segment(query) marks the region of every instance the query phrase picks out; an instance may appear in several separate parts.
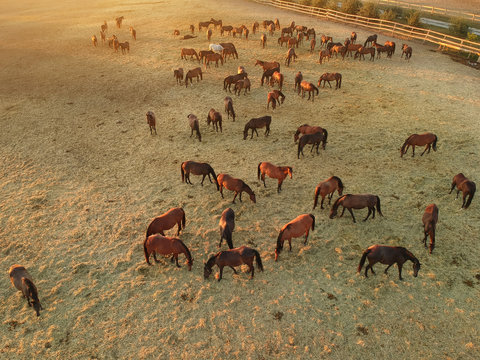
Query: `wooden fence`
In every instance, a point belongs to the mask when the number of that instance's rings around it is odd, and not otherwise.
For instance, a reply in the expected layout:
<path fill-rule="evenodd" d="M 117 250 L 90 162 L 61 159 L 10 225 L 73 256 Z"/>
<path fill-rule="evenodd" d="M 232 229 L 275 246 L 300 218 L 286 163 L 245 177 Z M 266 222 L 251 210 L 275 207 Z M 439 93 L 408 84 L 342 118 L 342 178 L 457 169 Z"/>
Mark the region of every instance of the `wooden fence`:
<path fill-rule="evenodd" d="M 480 44 L 463 39 L 458 38 L 430 30 L 410 26 L 386 20 L 371 18 L 348 14 L 333 10 L 298 4 L 294 2 L 279 0 L 252 0 L 255 2 L 312 16 L 333 21 L 341 22 L 347 24 L 366 27 L 373 30 L 390 34 L 401 38 L 422 40 L 424 42 L 429 42 L 437 45 L 441 48 L 450 48 L 474 54 L 480 55 Z"/>

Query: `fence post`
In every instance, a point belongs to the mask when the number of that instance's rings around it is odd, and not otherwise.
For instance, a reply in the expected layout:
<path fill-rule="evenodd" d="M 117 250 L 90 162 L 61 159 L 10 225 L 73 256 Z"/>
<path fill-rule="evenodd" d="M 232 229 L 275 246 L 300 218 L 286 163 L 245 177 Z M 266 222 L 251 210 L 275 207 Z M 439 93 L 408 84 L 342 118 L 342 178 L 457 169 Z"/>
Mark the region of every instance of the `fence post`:
<path fill-rule="evenodd" d="M 426 40 L 430 33 L 430 31 L 429 29 L 425 35 L 425 39 L 424 37 L 423 43 L 425 43 Z"/>

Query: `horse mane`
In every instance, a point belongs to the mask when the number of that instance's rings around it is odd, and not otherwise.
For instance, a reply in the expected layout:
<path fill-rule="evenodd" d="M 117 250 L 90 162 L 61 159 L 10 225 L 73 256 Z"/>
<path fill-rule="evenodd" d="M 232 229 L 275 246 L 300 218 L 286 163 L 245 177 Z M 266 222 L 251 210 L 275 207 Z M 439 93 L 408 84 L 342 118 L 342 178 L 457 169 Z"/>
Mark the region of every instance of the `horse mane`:
<path fill-rule="evenodd" d="M 216 257 L 221 253 L 219 252 L 214 255 L 213 255 L 209 258 L 205 264 L 207 266 L 210 268 L 214 265 Z"/>
<path fill-rule="evenodd" d="M 308 214 L 312 219 L 312 227 L 311 225 L 312 231 L 313 231 L 315 227 L 315 216 L 312 214 Z"/>
<path fill-rule="evenodd" d="M 338 182 L 338 186 L 342 188 L 344 188 L 344 186 L 340 178 L 336 176 L 332 176 L 332 179 L 334 179 Z"/>
<path fill-rule="evenodd" d="M 415 263 L 419 262 L 419 261 L 410 251 L 403 247 L 396 247 L 400 250 L 401 250 L 404 255 L 410 260 Z"/>
<path fill-rule="evenodd" d="M 336 199 L 332 207 L 332 209 L 337 209 L 339 205 L 340 200 L 344 199 L 349 195 L 351 194 L 347 194 L 345 195 L 344 195 Z"/>
<path fill-rule="evenodd" d="M 277 240 L 277 245 L 276 249 L 278 250 L 282 250 L 283 248 L 282 238 L 285 231 L 286 230 L 290 227 L 290 224 L 287 225 L 287 226 L 280 231 Z"/>
<path fill-rule="evenodd" d="M 437 136 L 435 135 L 434 134 L 435 139 L 432 145 L 433 149 L 433 150 L 437 151 L 436 150 Z"/>
<path fill-rule="evenodd" d="M 188 261 L 192 261 L 193 259 L 190 252 L 188 248 L 183 242 L 182 240 L 178 239 L 177 239 L 181 246 L 184 248 L 186 256 Z"/>
<path fill-rule="evenodd" d="M 38 297 L 38 293 L 37 289 L 35 285 L 29 278 L 25 277 L 23 277 L 22 280 L 26 285 L 30 296 L 31 296 L 34 301 L 39 301 Z"/>

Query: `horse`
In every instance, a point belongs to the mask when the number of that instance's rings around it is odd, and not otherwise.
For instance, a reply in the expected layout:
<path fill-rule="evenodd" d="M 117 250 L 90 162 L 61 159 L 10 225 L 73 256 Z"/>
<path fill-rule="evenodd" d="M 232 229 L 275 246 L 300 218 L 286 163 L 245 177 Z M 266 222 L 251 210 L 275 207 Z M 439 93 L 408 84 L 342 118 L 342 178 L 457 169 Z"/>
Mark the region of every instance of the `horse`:
<path fill-rule="evenodd" d="M 117 36 L 113 34 L 109 39 L 108 37 L 108 45 L 111 49 L 112 48 L 114 47 L 114 43 L 117 39 L 117 43 L 118 41 Z"/>
<path fill-rule="evenodd" d="M 351 44 L 355 44 L 355 43 L 357 39 L 357 34 L 356 32 L 352 32 L 350 38 Z"/>
<path fill-rule="evenodd" d="M 250 81 L 247 77 L 243 79 L 236 82 L 234 88 L 234 93 L 236 93 L 238 97 L 239 95 L 240 97 L 241 90 L 244 89 L 244 95 L 248 94 L 247 93 L 247 89 L 249 92 L 251 89 L 251 83 Z"/>
<path fill-rule="evenodd" d="M 192 137 L 194 129 L 196 132 L 196 136 L 198 139 L 200 143 L 201 141 L 201 136 L 199 128 L 199 122 L 198 118 L 194 115 L 193 114 L 189 114 L 187 117 L 189 120 L 189 124 L 191 129 L 191 133 L 190 137 Z"/>
<path fill-rule="evenodd" d="M 282 36 L 278 38 L 277 42 L 282 48 L 284 43 L 288 45 L 288 42 L 290 38 L 290 36 Z"/>
<path fill-rule="evenodd" d="M 225 239 L 229 248 L 229 249 L 233 249 L 232 233 L 235 227 L 235 216 L 234 211 L 230 208 L 228 208 L 223 211 L 219 222 L 220 234 L 220 241 L 217 247 L 221 248 L 222 240 Z"/>
<path fill-rule="evenodd" d="M 91 38 L 93 46 L 96 47 L 97 47 L 97 43 L 98 43 L 96 35 L 93 35 Z"/>
<path fill-rule="evenodd" d="M 259 28 L 259 24 L 256 20 L 252 25 L 252 33 L 255 34 L 256 34 L 256 32 Z"/>
<path fill-rule="evenodd" d="M 219 29 L 221 29 L 223 24 L 222 20 L 216 20 L 212 18 L 211 17 L 210 22 L 214 27 L 214 28 L 218 26 Z"/>
<path fill-rule="evenodd" d="M 287 66 L 287 68 L 290 64 L 290 63 L 292 60 L 292 58 L 294 62 L 297 57 L 298 57 L 295 52 L 294 47 L 293 49 L 292 47 L 288 49 L 285 59 L 285 63 Z"/>
<path fill-rule="evenodd" d="M 206 56 L 210 54 L 216 54 L 213 51 L 209 50 L 200 50 L 198 53 L 198 54 L 200 61 L 200 62 L 204 62 Z"/>
<path fill-rule="evenodd" d="M 179 36 L 180 35 L 180 31 L 177 29 L 176 28 L 173 32 L 174 37 L 175 36 Z"/>
<path fill-rule="evenodd" d="M 366 47 L 368 43 L 372 44 L 372 43 L 377 41 L 377 36 L 375 33 L 374 35 L 368 36 L 363 46 Z"/>
<path fill-rule="evenodd" d="M 129 30 L 133 39 L 136 41 L 136 30 L 131 26 L 130 25 Z"/>
<path fill-rule="evenodd" d="M 268 29 L 267 29 L 269 33 L 269 35 L 273 37 L 274 35 L 274 34 L 276 27 L 275 28 L 274 24 L 270 24 L 268 27 Z"/>
<path fill-rule="evenodd" d="M 212 31 L 211 29 L 207 29 L 206 36 L 207 36 L 207 40 L 210 41 L 212 36 Z"/>
<path fill-rule="evenodd" d="M 275 28 L 275 29 L 280 30 L 281 28 L 278 18 L 275 18 L 274 22 Z"/>
<path fill-rule="evenodd" d="M 352 217 L 354 224 L 356 221 L 352 209 L 361 209 L 367 207 L 368 211 L 367 217 L 362 221 L 366 221 L 372 213 L 372 219 L 376 218 L 375 217 L 375 206 L 380 216 L 383 216 L 382 211 L 381 213 L 380 199 L 377 195 L 365 194 L 349 194 L 342 196 L 335 201 L 330 212 L 329 218 L 332 219 L 337 215 L 337 210 L 340 205 L 344 206 L 340 217 L 342 217 L 346 209 L 348 209 Z"/>
<path fill-rule="evenodd" d="M 191 38 L 195 38 L 198 36 L 190 35 L 184 35 L 182 40 L 193 39 Z"/>
<path fill-rule="evenodd" d="M 246 40 L 248 40 L 249 30 L 246 28 L 244 28 L 243 31 L 243 35 L 244 35 Z"/>
<path fill-rule="evenodd" d="M 237 70 L 237 74 L 246 73 L 246 70 L 244 66 L 238 66 Z"/>
<path fill-rule="evenodd" d="M 372 46 L 375 47 L 377 54 L 377 59 L 379 59 L 382 52 L 383 53 L 387 53 L 387 56 L 388 58 L 391 51 L 391 50 L 390 46 L 385 46 L 380 45 L 373 41 Z"/>
<path fill-rule="evenodd" d="M 405 59 L 408 60 L 411 58 L 412 54 L 412 48 L 409 46 L 405 44 L 402 44 L 402 52 L 401 57 L 403 58 L 404 53 L 405 55 Z"/>
<path fill-rule="evenodd" d="M 228 91 L 231 92 L 231 85 L 236 83 L 238 81 L 243 79 L 247 77 L 249 75 L 246 73 L 240 73 L 242 74 L 238 74 L 227 76 L 224 80 L 224 90 L 226 91 L 228 85 Z"/>
<path fill-rule="evenodd" d="M 192 23 L 189 27 L 192 35 L 193 33 L 194 35 L 195 27 Z"/>
<path fill-rule="evenodd" d="M 329 42 L 333 42 L 333 40 L 331 36 L 322 35 L 321 38 L 321 47 L 324 47 L 325 44 L 325 47 L 328 43 Z"/>
<path fill-rule="evenodd" d="M 277 71 L 275 71 L 272 75 L 270 79 L 270 85 L 272 86 L 276 83 L 278 83 L 280 91 L 282 90 L 284 79 L 284 75 Z"/>
<path fill-rule="evenodd" d="M 344 43 L 344 45 L 346 48 L 346 56 L 353 56 L 353 51 L 357 51 L 363 46 L 360 44 L 353 44 L 350 39 L 346 39 Z"/>
<path fill-rule="evenodd" d="M 188 80 L 190 80 L 190 82 L 193 86 L 193 77 L 195 77 L 197 78 L 197 82 L 199 82 L 199 77 L 202 81 L 203 80 L 203 76 L 202 71 L 200 67 L 198 67 L 188 71 L 185 76 L 185 84 L 187 88 L 188 86 Z"/>
<path fill-rule="evenodd" d="M 231 36 L 232 29 L 233 31 L 233 26 L 228 25 L 226 26 L 222 26 L 220 30 L 221 36 L 223 36 L 225 32 L 227 32 L 229 36 L 230 34 Z"/>
<path fill-rule="evenodd" d="M 315 84 L 302 80 L 298 89 L 298 93 L 299 95 L 301 90 L 302 94 L 302 98 L 305 97 L 305 94 L 306 90 L 309 94 L 307 101 L 308 99 L 309 101 L 311 96 L 312 97 L 312 101 L 314 101 L 314 95 L 315 90 L 318 96 L 319 92 L 318 88 L 313 85 Z"/>
<path fill-rule="evenodd" d="M 223 61 L 224 63 L 223 56 L 220 54 L 214 53 L 212 54 L 208 54 L 205 56 L 204 63 L 205 69 L 208 65 L 209 67 L 210 62 L 216 61 L 215 62 L 215 67 L 218 67 L 218 62 L 220 61 L 223 67 Z"/>
<path fill-rule="evenodd" d="M 190 173 L 196 175 L 204 175 L 201 182 L 201 186 L 203 186 L 203 182 L 207 176 L 211 184 L 212 182 L 210 175 L 212 175 L 216 185 L 218 192 L 219 186 L 217 181 L 217 177 L 212 167 L 207 163 L 201 163 L 193 161 L 186 161 L 181 163 L 181 169 L 182 183 L 185 182 L 188 184 L 192 184 L 190 178 Z"/>
<path fill-rule="evenodd" d="M 281 36 L 283 36 L 285 34 L 290 34 L 290 36 L 293 36 L 293 29 L 289 27 L 285 27 L 287 28 L 282 28 L 281 31 Z"/>
<path fill-rule="evenodd" d="M 263 266 L 260 255 L 257 250 L 242 245 L 241 247 L 233 249 L 218 252 L 218 253 L 210 257 L 206 263 L 204 263 L 204 278 L 207 279 L 211 275 L 213 266 L 217 265 L 219 269 L 219 276 L 218 281 L 222 280 L 223 270 L 225 266 L 231 267 L 236 275 L 237 273 L 234 267 L 244 264 L 248 265 L 251 275 L 250 279 L 254 277 L 254 270 L 253 261 L 255 257 L 257 267 L 263 272 Z"/>
<path fill-rule="evenodd" d="M 129 52 L 129 43 L 130 42 L 126 41 L 122 43 L 119 43 L 120 49 L 121 47 L 122 54 L 126 54 L 126 52 Z"/>
<path fill-rule="evenodd" d="M 106 21 L 105 20 L 103 25 L 101 25 L 101 32 L 105 32 L 104 33 L 108 30 L 108 26 Z"/>
<path fill-rule="evenodd" d="M 312 152 L 314 147 L 316 147 L 316 153 L 319 154 L 319 151 L 318 151 L 320 143 L 323 142 L 324 145 L 326 141 L 326 138 L 324 134 L 320 132 L 315 132 L 317 133 L 303 135 L 299 140 L 297 152 L 297 157 L 299 160 L 300 153 L 304 156 L 303 150 L 304 146 L 308 144 L 312 144 L 312 147 L 310 152 Z"/>
<path fill-rule="evenodd" d="M 189 55 L 192 57 L 189 59 L 193 59 L 194 55 L 199 62 L 200 62 L 199 56 L 198 55 L 196 51 L 192 48 L 182 48 L 181 51 L 181 59 L 183 59 L 187 60 L 187 55 Z"/>
<path fill-rule="evenodd" d="M 316 41 L 315 39 L 311 39 L 310 44 L 310 53 L 313 53 L 316 45 Z"/>
<path fill-rule="evenodd" d="M 450 195 L 456 185 L 457 189 L 456 200 L 461 190 L 463 194 L 463 199 L 462 208 L 467 209 L 470 205 L 476 191 L 476 184 L 464 176 L 463 173 L 458 173 L 460 174 L 455 175 L 452 182 L 451 189 L 449 193 Z M 468 200 L 466 199 L 468 195 Z"/>
<path fill-rule="evenodd" d="M 235 113 L 233 107 L 233 101 L 231 97 L 225 97 L 224 101 L 225 107 L 225 111 L 227 114 L 227 116 L 228 120 L 231 114 L 234 122 L 235 120 Z"/>
<path fill-rule="evenodd" d="M 390 46 L 392 50 L 392 54 L 396 53 L 395 52 L 396 45 L 395 42 L 391 41 L 386 41 L 384 44 L 384 46 Z"/>
<path fill-rule="evenodd" d="M 343 45 L 340 45 L 336 44 L 332 46 L 330 50 L 331 55 L 333 55 L 335 53 L 336 58 L 338 58 L 338 54 L 340 54 L 342 56 L 342 60 L 344 60 L 344 58 L 347 52 L 347 47 Z"/>
<path fill-rule="evenodd" d="M 190 272 L 193 264 L 193 259 L 189 250 L 185 244 L 178 238 L 170 237 L 163 236 L 159 234 L 155 234 L 148 237 L 144 242 L 144 253 L 146 261 L 148 265 L 152 265 L 149 260 L 150 257 L 153 253 L 153 257 L 156 263 L 160 262 L 156 259 L 156 254 L 163 255 L 172 255 L 171 262 L 174 258 L 177 267 L 180 267 L 178 260 L 178 255 L 182 253 L 185 255 L 187 262 L 188 269 Z"/>
<path fill-rule="evenodd" d="M 105 44 L 106 40 L 106 33 L 103 31 L 101 31 L 100 34 L 103 45 Z"/>
<path fill-rule="evenodd" d="M 275 25 L 274 21 L 270 20 L 264 20 L 262 23 L 263 28 L 266 29 L 267 29 L 267 28 L 270 24 L 274 24 Z"/>
<path fill-rule="evenodd" d="M 413 262 L 414 277 L 417 277 L 421 265 L 418 259 L 409 251 L 403 247 L 377 245 L 373 245 L 364 251 L 356 272 L 360 272 L 364 264 L 366 259 L 368 259 L 369 263 L 366 267 L 365 272 L 365 277 L 368 277 L 367 274 L 369 268 L 374 275 L 373 265 L 378 262 L 389 266 L 385 269 L 384 273 L 387 274 L 388 269 L 395 263 L 397 264 L 399 273 L 399 280 L 403 280 L 401 275 L 403 264 L 408 260 Z"/>
<path fill-rule="evenodd" d="M 230 49 L 229 53 L 233 54 L 233 57 L 237 59 L 238 59 L 238 54 L 236 50 L 235 45 L 232 43 L 220 43 L 219 45 L 223 47 L 225 49 Z M 223 49 L 222 52 L 223 54 Z"/>
<path fill-rule="evenodd" d="M 265 80 L 269 82 L 271 78 L 275 72 L 279 72 L 280 70 L 280 68 L 278 67 L 270 69 L 269 69 L 263 72 L 261 80 L 261 85 L 263 86 Z"/>
<path fill-rule="evenodd" d="M 288 47 L 291 48 L 295 47 L 298 48 L 298 42 L 296 38 L 291 37 L 289 38 L 288 39 Z"/>
<path fill-rule="evenodd" d="M 437 149 L 436 145 L 437 143 L 437 136 L 432 133 L 424 133 L 422 134 L 413 134 L 408 137 L 405 141 L 401 148 L 401 157 L 407 153 L 409 147 L 412 146 L 412 158 L 415 154 L 415 146 L 425 146 L 425 148 L 421 155 L 422 157 L 427 149 L 429 154 L 432 147 L 435 152 Z"/>
<path fill-rule="evenodd" d="M 295 28 L 294 28 L 297 34 L 302 33 L 306 31 L 307 31 L 308 28 L 305 26 L 300 25 L 296 25 Z"/>
<path fill-rule="evenodd" d="M 199 22 L 198 27 L 198 31 L 201 31 L 202 28 L 204 28 L 208 29 L 209 25 L 210 27 L 211 21 L 206 21 L 208 22 Z"/>
<path fill-rule="evenodd" d="M 255 194 L 247 184 L 240 179 L 234 178 L 227 174 L 222 173 L 217 176 L 217 181 L 219 185 L 220 191 L 222 198 L 224 198 L 223 194 L 223 190 L 224 186 L 228 190 L 236 192 L 235 193 L 232 203 L 235 203 L 235 199 L 239 194 L 239 200 L 242 201 L 241 196 L 244 191 L 248 193 L 251 201 L 256 204 L 256 199 Z"/>
<path fill-rule="evenodd" d="M 153 134 L 152 130 L 156 132 L 155 133 L 157 136 L 156 125 L 156 120 L 155 115 L 152 111 L 148 111 L 146 114 L 147 123 L 148 123 L 150 129 L 151 135 Z"/>
<path fill-rule="evenodd" d="M 369 54 L 371 55 L 370 60 L 373 61 L 374 61 L 375 57 L 375 48 L 373 47 L 366 48 L 364 47 L 360 47 L 356 52 L 354 56 L 354 59 L 356 59 L 358 55 L 360 61 L 361 59 L 365 60 L 365 54 Z"/>
<path fill-rule="evenodd" d="M 303 75 L 300 70 L 295 76 L 294 80 L 295 84 L 294 87 L 296 91 L 298 86 L 298 89 L 300 89 L 300 85 L 303 79 Z"/>
<path fill-rule="evenodd" d="M 262 34 L 261 36 L 260 45 L 263 47 L 261 48 L 265 48 L 267 40 L 267 38 L 265 34 Z"/>
<path fill-rule="evenodd" d="M 219 44 L 215 44 L 211 43 L 210 45 L 209 43 L 209 50 L 216 52 L 220 54 L 221 54 L 224 48 L 223 46 Z"/>
<path fill-rule="evenodd" d="M 157 217 L 152 220 L 147 229 L 146 234 L 146 240 L 151 235 L 158 233 L 165 237 L 164 231 L 168 230 L 172 228 L 176 225 L 178 226 L 176 235 L 178 236 L 181 230 L 185 228 L 186 219 L 184 209 L 177 207 L 170 209 L 165 213 Z"/>
<path fill-rule="evenodd" d="M 238 55 L 236 51 L 236 49 L 232 48 L 224 48 L 222 52 L 222 56 L 224 61 L 226 62 L 227 56 L 229 57 L 233 57 L 235 59 L 236 56 L 238 60 Z"/>
<path fill-rule="evenodd" d="M 275 61 L 273 62 L 268 62 L 260 60 L 256 60 L 255 66 L 258 65 L 262 67 L 264 72 L 268 70 L 278 68 L 278 71 L 280 71 L 280 63 Z"/>
<path fill-rule="evenodd" d="M 122 17 L 118 17 L 114 20 L 116 20 L 116 24 L 118 28 L 121 28 L 122 22 L 124 18 L 124 16 L 120 16 Z"/>
<path fill-rule="evenodd" d="M 211 121 L 212 125 L 212 127 L 215 128 L 216 132 L 218 132 L 218 128 L 220 128 L 221 133 L 222 131 L 222 116 L 219 112 L 215 111 L 212 107 L 207 115 L 207 126 L 209 126 Z"/>
<path fill-rule="evenodd" d="M 279 90 L 271 90 L 267 95 L 267 110 L 269 107 L 269 103 L 272 102 L 272 108 L 275 109 L 277 103 L 280 106 L 281 103 L 282 105 L 285 99 L 285 95 Z"/>
<path fill-rule="evenodd" d="M 272 106 L 273 111 L 274 110 L 276 109 L 276 105 L 277 101 L 274 95 L 273 91 L 272 91 L 267 94 L 267 108 L 268 110 L 271 102 Z"/>
<path fill-rule="evenodd" d="M 241 27 L 237 27 L 235 28 L 234 26 L 232 33 L 233 37 L 236 38 L 237 33 L 240 37 L 241 38 L 243 31 L 243 24 Z"/>
<path fill-rule="evenodd" d="M 39 300 L 38 295 L 38 291 L 35 285 L 31 276 L 24 266 L 16 264 L 11 266 L 9 270 L 9 276 L 12 284 L 16 289 L 21 291 L 29 306 L 34 308 L 37 316 L 41 315 L 40 314 L 40 310 L 44 310 Z"/>
<path fill-rule="evenodd" d="M 294 135 L 294 143 L 296 143 L 299 138 L 299 134 L 304 134 L 302 135 L 309 134 L 313 134 L 319 132 L 323 134 L 324 136 L 324 140 L 322 144 L 323 151 L 324 149 L 325 151 L 326 141 L 327 143 L 328 134 L 327 130 L 319 126 L 311 126 L 307 124 L 304 124 L 299 127 L 298 127 L 296 132 Z"/>
<path fill-rule="evenodd" d="M 340 89 L 341 88 L 342 76 L 340 73 L 323 73 L 319 79 L 318 84 L 319 88 L 321 85 L 322 80 L 323 82 L 323 88 L 325 87 L 325 83 L 328 82 L 330 87 L 331 87 L 330 81 L 336 80 L 336 89 Z"/>
<path fill-rule="evenodd" d="M 337 191 L 339 196 L 342 196 L 344 186 L 340 178 L 336 176 L 331 176 L 331 177 L 319 183 L 315 189 L 314 201 L 313 210 L 317 206 L 319 194 L 322 198 L 321 203 L 321 209 L 324 209 L 323 204 L 326 195 L 329 201 L 327 205 L 330 205 L 334 192 Z"/>
<path fill-rule="evenodd" d="M 120 44 L 117 38 L 116 37 L 112 40 L 113 44 L 113 47 L 115 52 L 118 52 L 118 48 L 120 47 Z"/>
<path fill-rule="evenodd" d="M 424 228 L 424 237 L 423 242 L 426 249 L 427 247 L 426 240 L 428 236 L 430 236 L 429 253 L 431 254 L 434 248 L 435 244 L 435 233 L 436 225 L 438 221 L 438 208 L 435 204 L 431 204 L 427 206 L 425 211 L 422 217 L 422 221 Z"/>
<path fill-rule="evenodd" d="M 277 193 L 280 193 L 282 184 L 284 180 L 288 175 L 292 178 L 293 174 L 293 169 L 289 166 L 276 166 L 268 162 L 259 162 L 257 170 L 257 178 L 262 180 L 264 184 L 264 187 L 266 187 L 265 179 L 265 175 L 269 176 L 267 177 L 278 179 Z"/>
<path fill-rule="evenodd" d="M 257 128 L 261 128 L 266 127 L 265 134 L 265 136 L 268 136 L 270 132 L 271 116 L 267 115 L 259 118 L 253 118 L 249 121 L 247 123 L 244 128 L 243 134 L 244 136 L 243 138 L 245 141 L 248 135 L 248 130 L 250 129 L 252 130 L 251 139 L 253 138 L 253 133 L 255 132 L 258 138 L 258 135 Z"/>
<path fill-rule="evenodd" d="M 283 249 L 284 241 L 288 239 L 289 245 L 289 250 L 292 251 L 291 243 L 291 239 L 303 236 L 305 233 L 305 237 L 304 246 L 307 242 L 310 229 L 313 231 L 315 227 L 315 216 L 311 214 L 302 214 L 293 220 L 283 226 L 280 231 L 277 240 L 277 244 L 275 250 L 275 260 L 276 262 L 280 253 Z"/>

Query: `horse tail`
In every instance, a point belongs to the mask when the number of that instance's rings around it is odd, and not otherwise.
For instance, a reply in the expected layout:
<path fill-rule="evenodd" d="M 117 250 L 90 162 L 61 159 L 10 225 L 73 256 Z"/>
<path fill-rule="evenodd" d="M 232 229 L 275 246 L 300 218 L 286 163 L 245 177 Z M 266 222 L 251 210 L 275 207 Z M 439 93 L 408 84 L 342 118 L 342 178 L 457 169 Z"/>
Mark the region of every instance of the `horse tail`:
<path fill-rule="evenodd" d="M 341 88 L 342 78 L 341 74 L 340 73 L 339 80 L 339 84 L 338 88 L 340 89 Z"/>
<path fill-rule="evenodd" d="M 263 271 L 263 266 L 260 255 L 258 251 L 254 249 L 252 249 L 254 254 L 257 265 L 260 270 Z"/>
<path fill-rule="evenodd" d="M 182 162 L 181 166 L 181 170 L 182 184 L 184 181 L 185 174 L 184 171 L 183 166 L 184 162 Z"/>
<path fill-rule="evenodd" d="M 357 272 L 360 272 L 365 262 L 368 255 L 371 251 L 371 249 L 368 249 L 363 252 L 363 253 L 359 264 L 357 268 Z"/>
<path fill-rule="evenodd" d="M 229 248 L 229 249 L 233 249 L 232 232 L 231 228 L 227 225 L 222 229 L 222 232 L 221 237 L 226 239 L 227 244 Z"/>
<path fill-rule="evenodd" d="M 472 184 L 472 189 L 471 187 L 469 198 L 466 203 L 464 207 L 466 210 L 470 205 L 476 191 L 476 187 L 475 183 L 471 182 Z"/>
<path fill-rule="evenodd" d="M 437 141 L 437 137 L 438 136 L 434 135 L 435 138 L 433 143 L 432 146 L 434 151 L 437 151 L 437 146 L 436 148 Z"/>
<path fill-rule="evenodd" d="M 317 186 L 315 190 L 314 200 L 314 204 L 313 209 L 315 209 L 318 203 L 318 197 L 320 193 L 320 186 Z"/>
<path fill-rule="evenodd" d="M 182 209 L 181 208 L 182 212 L 182 218 L 181 222 L 183 230 L 185 227 L 186 219 L 185 215 L 185 211 Z"/>
<path fill-rule="evenodd" d="M 261 165 L 262 163 L 261 161 L 258 165 L 257 172 L 257 179 L 260 180 L 261 169 Z"/>
<path fill-rule="evenodd" d="M 217 191 L 219 191 L 219 186 L 218 182 L 217 177 L 212 167 L 210 165 L 209 167 L 209 171 L 212 175 L 214 179 L 215 183 L 217 187 Z"/>
<path fill-rule="evenodd" d="M 376 207 L 376 208 L 378 212 L 382 217 L 383 215 L 381 211 L 380 200 L 380 199 L 377 195 L 376 198 L 377 202 Z"/>
<path fill-rule="evenodd" d="M 146 245 L 147 239 L 148 241 L 148 235 L 147 237 L 143 244 L 145 258 L 148 265 L 152 265 L 151 264 L 149 261 L 149 255 L 148 250 Z"/>
<path fill-rule="evenodd" d="M 327 142 L 328 134 L 327 130 L 325 129 L 323 129 L 324 141 L 325 144 Z"/>
<path fill-rule="evenodd" d="M 309 214 L 309 215 L 312 219 L 312 223 L 311 227 L 312 231 L 314 230 L 315 226 L 315 216 L 313 214 Z"/>
<path fill-rule="evenodd" d="M 316 94 L 318 97 L 319 93 L 319 89 L 313 85 L 314 90 L 316 91 Z"/>
<path fill-rule="evenodd" d="M 184 249 L 185 250 L 185 254 L 187 258 L 187 260 L 189 260 L 193 261 L 191 254 L 188 248 L 183 242 L 182 240 L 178 239 L 179 242 Z"/>

